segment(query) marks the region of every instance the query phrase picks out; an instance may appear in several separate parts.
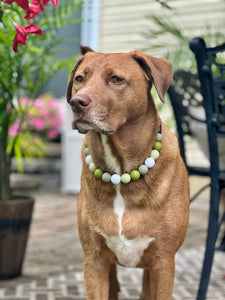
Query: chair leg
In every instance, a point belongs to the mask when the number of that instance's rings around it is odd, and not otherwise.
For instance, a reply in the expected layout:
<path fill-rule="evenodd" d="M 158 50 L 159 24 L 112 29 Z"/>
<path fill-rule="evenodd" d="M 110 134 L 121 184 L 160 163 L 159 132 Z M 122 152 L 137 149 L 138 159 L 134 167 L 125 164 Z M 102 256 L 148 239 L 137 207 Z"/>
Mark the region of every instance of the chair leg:
<path fill-rule="evenodd" d="M 217 250 L 222 251 L 224 251 L 225 253 L 225 187 L 221 192 L 221 199 L 220 201 L 222 205 L 223 209 L 223 215 L 221 219 L 221 225 L 224 224 L 222 228 L 222 233 L 221 237 L 222 236 L 221 240 L 220 245 L 217 249 Z M 222 187 L 223 189 L 223 186 Z"/>
<path fill-rule="evenodd" d="M 225 252 L 225 233 L 224 231 L 223 238 L 222 237 L 220 245 L 217 249 L 217 250 Z"/>
<path fill-rule="evenodd" d="M 218 227 L 219 208 L 220 194 L 220 190 L 219 185 L 214 183 L 211 186 L 210 204 L 208 230 L 207 235 L 205 252 L 204 259 L 201 276 L 198 293 L 197 298 L 197 300 L 205 300 L 209 282 L 210 276 L 213 260 L 215 248 L 215 246 L 218 234 Z"/>

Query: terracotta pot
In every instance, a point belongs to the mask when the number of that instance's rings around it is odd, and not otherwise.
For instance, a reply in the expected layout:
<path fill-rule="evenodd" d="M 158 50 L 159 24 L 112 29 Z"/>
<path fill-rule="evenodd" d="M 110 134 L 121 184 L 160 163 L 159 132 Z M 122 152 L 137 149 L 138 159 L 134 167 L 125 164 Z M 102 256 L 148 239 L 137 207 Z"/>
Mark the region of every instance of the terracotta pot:
<path fill-rule="evenodd" d="M 21 275 L 23 262 L 25 254 L 27 242 L 29 231 L 32 215 L 34 203 L 34 198 L 24 197 L 19 196 L 6 202 L 0 202 L 0 279 L 7 279 L 16 277 Z"/>

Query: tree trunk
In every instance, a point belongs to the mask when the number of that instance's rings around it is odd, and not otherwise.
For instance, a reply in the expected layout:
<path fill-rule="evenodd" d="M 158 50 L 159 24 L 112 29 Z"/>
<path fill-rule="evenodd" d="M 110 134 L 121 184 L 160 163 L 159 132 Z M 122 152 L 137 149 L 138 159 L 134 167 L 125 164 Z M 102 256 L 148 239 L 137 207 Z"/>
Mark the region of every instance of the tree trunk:
<path fill-rule="evenodd" d="M 9 179 L 10 175 L 10 159 L 9 155 L 6 154 L 7 140 L 7 135 L 6 137 L 2 136 L 4 137 L 0 137 L 0 201 L 6 201 L 9 199 L 10 191 L 10 183 Z"/>

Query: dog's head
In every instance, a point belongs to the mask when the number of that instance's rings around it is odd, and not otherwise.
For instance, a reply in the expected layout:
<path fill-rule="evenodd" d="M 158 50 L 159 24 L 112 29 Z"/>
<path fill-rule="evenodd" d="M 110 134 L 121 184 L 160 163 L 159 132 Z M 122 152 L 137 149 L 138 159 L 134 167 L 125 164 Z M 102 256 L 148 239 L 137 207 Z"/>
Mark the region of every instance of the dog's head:
<path fill-rule="evenodd" d="M 95 130 L 102 133 L 109 134 L 113 134 L 123 125 L 127 122 L 133 122 L 148 111 L 149 107 L 149 101 L 152 101 L 151 92 L 152 85 L 154 85 L 158 93 L 160 99 L 164 102 L 164 96 L 170 84 L 172 77 L 172 66 L 167 60 L 153 57 L 138 51 L 129 53 L 103 54 L 97 53 L 86 47 L 81 47 L 81 52 L 83 56 L 77 61 L 72 70 L 67 89 L 67 100 L 71 107 L 74 115 L 73 128 L 78 130 L 81 133 L 85 133 L 90 130 Z"/>

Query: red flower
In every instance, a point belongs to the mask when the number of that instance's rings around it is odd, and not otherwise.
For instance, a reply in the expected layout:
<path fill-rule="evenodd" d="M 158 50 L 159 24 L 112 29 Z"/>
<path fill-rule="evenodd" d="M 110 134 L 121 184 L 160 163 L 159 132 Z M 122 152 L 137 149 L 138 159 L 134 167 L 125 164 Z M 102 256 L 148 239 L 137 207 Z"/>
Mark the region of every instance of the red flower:
<path fill-rule="evenodd" d="M 24 18 L 28 20 L 29 20 L 35 17 L 35 15 L 41 13 L 39 12 L 44 11 L 44 9 L 40 0 L 32 0 L 32 1 L 29 5 L 29 7 L 26 14 L 25 14 Z"/>
<path fill-rule="evenodd" d="M 57 9 L 58 6 L 58 0 L 51 0 L 51 1 Z M 48 4 L 49 0 L 43 0 L 43 4 L 46 5 Z"/>
<path fill-rule="evenodd" d="M 29 24 L 23 27 L 17 24 L 16 23 L 15 28 L 17 32 L 17 33 L 14 39 L 13 46 L 14 53 L 18 51 L 17 46 L 18 48 L 18 43 L 25 45 L 27 36 L 29 34 L 36 34 L 41 35 L 43 34 L 41 29 L 33 23 L 31 24 Z"/>
<path fill-rule="evenodd" d="M 14 2 L 15 2 L 26 11 L 28 10 L 28 0 L 5 0 L 2 2 L 7 3 L 9 3 L 10 4 Z"/>

